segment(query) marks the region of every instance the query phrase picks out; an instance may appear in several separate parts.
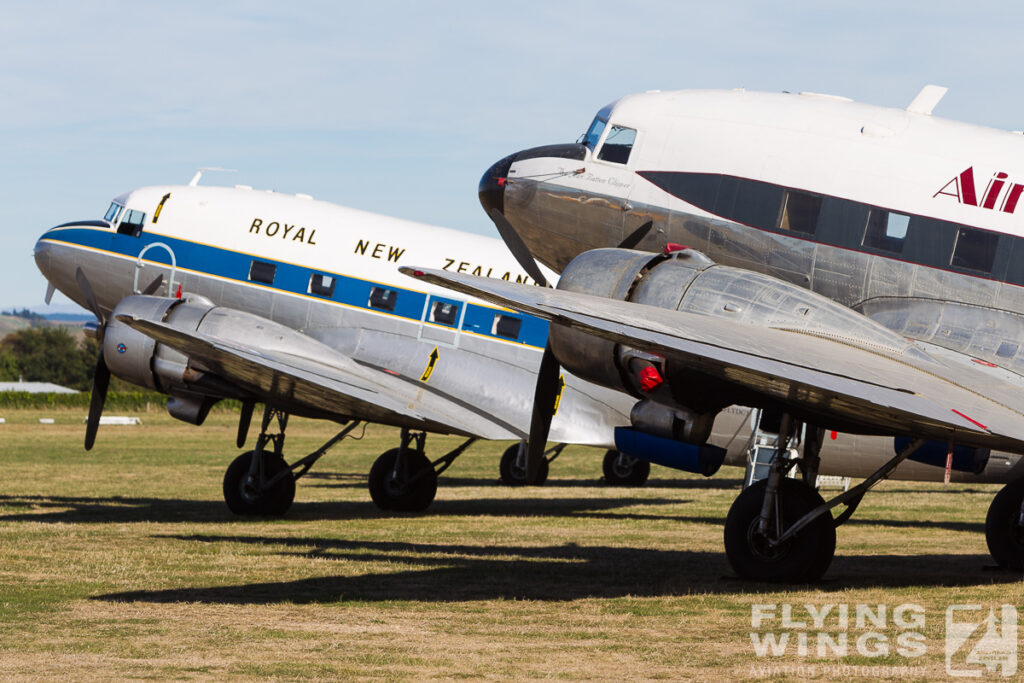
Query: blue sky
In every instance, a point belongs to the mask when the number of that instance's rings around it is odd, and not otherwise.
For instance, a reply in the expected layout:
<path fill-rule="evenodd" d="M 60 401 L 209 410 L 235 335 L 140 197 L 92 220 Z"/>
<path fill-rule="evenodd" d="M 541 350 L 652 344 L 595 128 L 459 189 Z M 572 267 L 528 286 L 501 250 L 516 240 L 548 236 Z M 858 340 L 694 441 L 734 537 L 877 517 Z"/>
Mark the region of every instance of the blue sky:
<path fill-rule="evenodd" d="M 0 232 L 0 308 L 41 304 L 46 285 L 31 259 L 32 244 L 47 227 L 74 219 L 99 217 L 114 195 L 142 185 L 186 182 L 201 165 L 234 168 L 238 173 L 206 175 L 205 184 L 240 184 L 306 194 L 337 203 L 474 232 L 494 233 L 475 196 L 479 176 L 496 159 L 527 146 L 575 140 L 598 108 L 624 94 L 651 89 L 728 88 L 827 92 L 901 108 L 928 82 L 951 88 L 935 114 L 1007 129 L 1024 129 L 1020 39 L 1024 7 L 1021 3 L 903 2 L 534 2 L 160 2 L 0 2 Z"/>

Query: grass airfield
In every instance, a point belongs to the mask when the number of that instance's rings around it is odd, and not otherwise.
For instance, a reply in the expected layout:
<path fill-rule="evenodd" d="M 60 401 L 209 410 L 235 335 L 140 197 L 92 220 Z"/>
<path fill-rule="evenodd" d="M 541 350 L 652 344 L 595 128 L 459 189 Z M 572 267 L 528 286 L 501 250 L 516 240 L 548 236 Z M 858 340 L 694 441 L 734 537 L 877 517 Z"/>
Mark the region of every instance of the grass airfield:
<path fill-rule="evenodd" d="M 867 496 L 852 521 L 838 530 L 837 557 L 820 585 L 787 587 L 735 580 L 722 548 L 722 524 L 740 485 L 740 471 L 726 469 L 710 480 L 657 468 L 643 489 L 611 489 L 600 483 L 600 450 L 570 447 L 554 462 L 545 487 L 513 490 L 497 484 L 497 463 L 505 443 L 477 443 L 442 476 L 436 502 L 425 515 L 383 514 L 370 501 L 364 478 L 377 454 L 397 444 L 396 430 L 370 426 L 362 440 L 344 440 L 298 483 L 296 502 L 284 520 L 237 520 L 227 510 L 220 495 L 223 471 L 234 456 L 235 414 L 215 412 L 202 429 L 185 425 L 161 413 L 142 413 L 142 427 L 101 427 L 95 450 L 82 450 L 84 411 L 7 410 L 0 433 L 0 678 L 318 678 L 804 679 L 884 678 L 902 680 L 945 678 L 945 609 L 952 603 L 1023 606 L 1021 577 L 984 569 L 990 562 L 982 530 L 986 510 L 998 486 L 884 483 Z M 845 628 L 831 618 L 819 629 L 784 628 L 778 617 L 756 631 L 850 632 L 848 656 L 799 654 L 791 643 L 786 655 L 758 657 L 751 643 L 753 604 L 791 605 L 795 621 L 810 606 L 849 605 L 850 622 Z M 333 425 L 293 418 L 288 431 L 285 456 L 293 460 L 313 450 L 333 433 Z M 913 626 L 927 651 L 906 658 L 893 651 L 903 627 L 895 623 L 890 610 L 906 602 L 921 606 L 922 619 Z M 885 626 L 853 625 L 855 605 L 882 605 L 890 611 Z M 861 654 L 852 640 L 870 631 L 889 644 L 889 655 Z M 460 440 L 430 436 L 427 453 L 436 459 Z M 39 425 L 39 417 L 55 417 L 56 425 Z"/>

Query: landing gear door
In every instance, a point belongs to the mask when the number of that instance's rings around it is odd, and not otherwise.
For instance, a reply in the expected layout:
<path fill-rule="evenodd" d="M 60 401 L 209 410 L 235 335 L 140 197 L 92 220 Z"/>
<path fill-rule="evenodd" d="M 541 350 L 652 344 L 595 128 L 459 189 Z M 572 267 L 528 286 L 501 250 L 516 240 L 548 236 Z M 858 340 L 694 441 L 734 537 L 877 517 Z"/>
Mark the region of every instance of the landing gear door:
<path fill-rule="evenodd" d="M 419 338 L 423 340 L 443 344 L 457 348 L 464 319 L 466 306 L 465 302 L 443 296 L 430 295 L 427 299 L 421 319 Z"/>

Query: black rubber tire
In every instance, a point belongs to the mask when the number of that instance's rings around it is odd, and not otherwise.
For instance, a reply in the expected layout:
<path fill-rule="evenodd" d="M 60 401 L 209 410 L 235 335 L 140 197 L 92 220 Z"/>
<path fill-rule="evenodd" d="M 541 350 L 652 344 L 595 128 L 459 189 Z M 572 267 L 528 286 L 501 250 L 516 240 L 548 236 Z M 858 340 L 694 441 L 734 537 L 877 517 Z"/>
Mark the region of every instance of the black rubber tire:
<path fill-rule="evenodd" d="M 986 541 L 991 554 L 1000 567 L 1017 571 L 1024 570 L 1024 530 L 1016 524 L 1024 494 L 1024 479 L 1019 479 L 1004 486 L 994 498 L 988 510 L 985 525 Z"/>
<path fill-rule="evenodd" d="M 270 489 L 259 494 L 247 489 L 245 485 L 254 451 L 248 451 L 236 457 L 226 470 L 223 482 L 223 495 L 228 508 L 235 514 L 245 516 L 255 516 L 278 517 L 286 513 L 294 500 L 295 492 L 295 480 L 291 471 Z M 288 468 L 287 463 L 279 456 L 271 452 L 263 452 L 264 475 L 269 479 Z"/>
<path fill-rule="evenodd" d="M 804 583 L 817 581 L 825 573 L 834 556 L 836 540 L 835 524 L 829 513 L 822 515 L 779 548 L 771 551 L 758 547 L 756 530 L 768 481 L 762 480 L 740 493 L 729 510 L 724 529 L 724 538 L 727 557 L 733 569 L 741 578 L 772 582 Z M 779 492 L 784 529 L 824 501 L 817 491 L 798 480 L 783 478 Z"/>
<path fill-rule="evenodd" d="M 525 468 L 517 465 L 516 461 L 520 444 L 516 443 L 508 447 L 502 454 L 499 465 L 500 476 L 502 483 L 508 486 L 523 486 L 527 484 Z M 544 485 L 549 473 L 549 464 L 546 458 L 540 461 L 537 479 L 534 485 Z"/>
<path fill-rule="evenodd" d="M 620 459 L 620 453 L 615 450 L 607 450 L 603 460 L 603 469 L 605 482 L 610 486 L 633 487 L 642 486 L 648 479 L 650 472 L 650 462 L 624 455 L 625 465 Z"/>
<path fill-rule="evenodd" d="M 404 457 L 403 473 L 400 473 L 400 481 L 393 480 L 391 475 L 400 450 L 396 448 L 387 451 L 377 458 L 371 468 L 368 479 L 369 491 L 373 502 L 382 510 L 404 512 L 420 512 L 426 510 L 435 499 L 437 487 L 437 475 L 431 462 L 421 451 L 407 450 Z M 405 482 L 422 472 L 423 474 L 410 485 Z"/>

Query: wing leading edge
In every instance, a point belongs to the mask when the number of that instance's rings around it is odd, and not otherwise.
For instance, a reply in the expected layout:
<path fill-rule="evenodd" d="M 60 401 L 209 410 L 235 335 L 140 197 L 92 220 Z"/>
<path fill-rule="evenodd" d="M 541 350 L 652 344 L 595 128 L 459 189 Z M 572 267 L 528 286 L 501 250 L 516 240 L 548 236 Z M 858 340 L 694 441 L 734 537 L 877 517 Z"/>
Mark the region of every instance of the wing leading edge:
<path fill-rule="evenodd" d="M 404 274 L 545 318 L 554 324 L 578 329 L 589 334 L 660 355 L 736 387 L 739 395 L 753 392 L 794 409 L 862 427 L 863 431 L 907 435 L 1024 453 L 1024 385 L 985 376 L 956 359 L 928 357 L 860 347 L 823 336 L 759 326 L 573 292 L 524 286 L 491 279 L 436 270 L 402 267 Z"/>
<path fill-rule="evenodd" d="M 321 357 L 330 357 L 329 363 L 276 351 L 268 352 L 238 342 L 193 332 L 185 332 L 166 324 L 121 314 L 117 320 L 153 339 L 188 356 L 190 360 L 226 380 L 264 399 L 329 415 L 357 417 L 369 421 L 441 433 L 455 433 L 497 440 L 522 438 L 522 434 L 516 433 L 468 405 L 455 401 L 383 371 L 361 365 L 350 358 L 325 347 Z"/>

